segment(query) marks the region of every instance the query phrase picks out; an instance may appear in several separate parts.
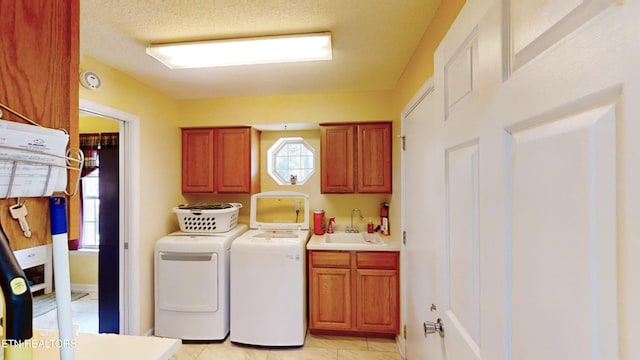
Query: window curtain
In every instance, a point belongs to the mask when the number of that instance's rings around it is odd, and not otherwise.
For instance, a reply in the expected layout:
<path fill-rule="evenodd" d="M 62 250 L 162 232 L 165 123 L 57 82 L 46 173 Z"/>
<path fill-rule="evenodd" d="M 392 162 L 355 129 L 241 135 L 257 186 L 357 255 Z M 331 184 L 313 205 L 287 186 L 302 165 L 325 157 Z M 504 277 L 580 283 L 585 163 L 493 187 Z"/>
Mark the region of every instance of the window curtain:
<path fill-rule="evenodd" d="M 82 176 L 86 176 L 99 167 L 99 149 L 111 149 L 118 148 L 119 140 L 119 133 L 89 133 L 87 134 L 80 134 L 80 148 L 84 155 L 84 162 Z"/>
<path fill-rule="evenodd" d="M 79 139 L 80 148 L 84 155 L 84 162 L 81 176 L 83 177 L 89 174 L 99 168 L 99 151 L 102 149 L 117 149 L 119 144 L 119 133 L 88 133 L 86 134 L 80 134 Z M 82 247 L 81 246 L 83 235 L 83 191 L 81 185 L 79 191 L 80 196 L 79 223 L 80 223 L 79 236 L 79 240 L 71 240 L 69 243 L 69 250 L 76 250 Z"/>

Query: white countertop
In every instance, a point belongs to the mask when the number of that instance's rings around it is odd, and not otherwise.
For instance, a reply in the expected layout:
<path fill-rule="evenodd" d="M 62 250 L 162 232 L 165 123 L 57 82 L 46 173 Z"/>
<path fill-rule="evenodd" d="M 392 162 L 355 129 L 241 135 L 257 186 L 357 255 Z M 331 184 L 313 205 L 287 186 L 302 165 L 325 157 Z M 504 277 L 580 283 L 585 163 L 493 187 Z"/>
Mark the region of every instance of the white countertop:
<path fill-rule="evenodd" d="M 307 250 L 317 250 L 352 251 L 400 251 L 401 247 L 401 236 L 379 236 L 383 240 L 384 244 L 354 243 L 334 243 L 326 242 L 327 233 L 323 235 L 312 235 L 307 244 Z M 335 232 L 339 234 L 339 231 Z"/>
<path fill-rule="evenodd" d="M 128 359 L 153 360 L 167 360 L 179 350 L 181 343 L 180 339 L 174 339 L 149 336 L 139 336 L 108 334 L 96 334 L 80 333 L 75 336 L 71 346 L 74 350 L 74 360 Z M 28 343 L 33 349 L 33 360 L 58 360 L 59 358 L 61 344 L 56 331 L 40 330 L 33 329 L 33 338 Z"/>

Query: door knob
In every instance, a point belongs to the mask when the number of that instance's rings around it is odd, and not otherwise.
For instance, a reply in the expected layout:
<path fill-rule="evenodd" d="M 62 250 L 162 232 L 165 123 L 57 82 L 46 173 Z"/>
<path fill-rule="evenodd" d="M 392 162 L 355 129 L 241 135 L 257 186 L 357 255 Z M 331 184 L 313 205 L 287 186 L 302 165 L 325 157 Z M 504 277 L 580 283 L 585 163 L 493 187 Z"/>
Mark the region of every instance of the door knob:
<path fill-rule="evenodd" d="M 424 334 L 425 338 L 428 334 L 438 333 L 442 339 L 445 335 L 445 333 L 442 320 L 439 317 L 436 322 L 432 322 L 428 321 L 424 322 L 423 326 L 424 328 Z"/>

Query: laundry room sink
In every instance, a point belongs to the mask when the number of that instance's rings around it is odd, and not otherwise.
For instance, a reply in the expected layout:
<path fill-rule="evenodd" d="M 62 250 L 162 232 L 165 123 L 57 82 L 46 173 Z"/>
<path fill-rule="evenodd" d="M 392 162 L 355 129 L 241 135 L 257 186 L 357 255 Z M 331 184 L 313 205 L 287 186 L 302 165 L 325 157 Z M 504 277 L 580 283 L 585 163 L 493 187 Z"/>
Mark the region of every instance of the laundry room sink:
<path fill-rule="evenodd" d="M 398 239 L 390 236 L 384 236 L 377 233 L 369 233 L 363 232 L 355 233 L 351 233 L 341 230 L 330 234 L 312 235 L 307 245 L 307 250 L 326 250 L 349 251 L 400 251 L 400 243 Z"/>
<path fill-rule="evenodd" d="M 384 245 L 384 241 L 377 234 L 373 233 L 354 233 L 340 232 L 336 232 L 331 234 L 326 234 L 325 237 L 324 242 L 328 243 L 349 244 L 361 244 L 380 245 Z"/>

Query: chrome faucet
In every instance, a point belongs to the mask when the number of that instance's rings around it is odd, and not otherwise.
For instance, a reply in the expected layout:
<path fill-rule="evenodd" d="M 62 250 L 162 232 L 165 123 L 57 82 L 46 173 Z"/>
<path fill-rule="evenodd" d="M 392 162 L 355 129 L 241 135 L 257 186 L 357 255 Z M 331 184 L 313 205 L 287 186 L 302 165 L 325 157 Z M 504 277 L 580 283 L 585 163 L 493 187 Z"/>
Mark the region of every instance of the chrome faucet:
<path fill-rule="evenodd" d="M 355 208 L 357 209 L 352 209 L 351 214 L 351 226 L 345 231 L 348 233 L 358 233 L 359 231 L 354 225 L 353 217 L 355 212 L 358 212 L 361 220 L 364 220 L 364 217 L 361 211 L 362 210 Z"/>

